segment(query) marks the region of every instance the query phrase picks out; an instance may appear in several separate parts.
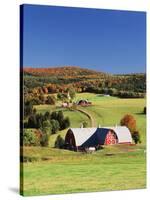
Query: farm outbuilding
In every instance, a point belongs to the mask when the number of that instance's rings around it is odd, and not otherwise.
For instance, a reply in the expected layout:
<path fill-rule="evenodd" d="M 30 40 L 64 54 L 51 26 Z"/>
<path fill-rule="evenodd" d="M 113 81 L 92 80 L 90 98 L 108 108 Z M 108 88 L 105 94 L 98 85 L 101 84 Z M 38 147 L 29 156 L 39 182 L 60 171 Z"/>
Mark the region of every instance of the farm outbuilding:
<path fill-rule="evenodd" d="M 88 106 L 92 104 L 93 103 L 87 100 L 82 99 L 78 101 L 77 104 L 78 105 L 84 106 Z"/>
<path fill-rule="evenodd" d="M 80 150 L 84 149 L 88 147 L 96 147 L 100 145 L 108 145 L 121 144 L 125 143 L 128 144 L 132 143 L 132 139 L 131 134 L 128 128 L 124 126 L 119 126 L 117 127 L 112 127 L 94 128 L 72 128 L 67 131 L 65 139 L 65 143 L 70 149 L 75 150 Z"/>

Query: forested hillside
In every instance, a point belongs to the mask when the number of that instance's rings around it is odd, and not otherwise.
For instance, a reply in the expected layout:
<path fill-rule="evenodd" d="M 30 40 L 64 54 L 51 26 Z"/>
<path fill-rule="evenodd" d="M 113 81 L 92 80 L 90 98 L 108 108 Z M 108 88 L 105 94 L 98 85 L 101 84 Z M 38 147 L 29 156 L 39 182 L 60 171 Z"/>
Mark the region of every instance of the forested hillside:
<path fill-rule="evenodd" d="M 24 68 L 24 87 L 26 92 L 33 89 L 40 93 L 48 93 L 50 94 L 60 92 L 66 92 L 68 88 L 74 88 L 76 92 L 89 92 L 101 94 L 108 94 L 113 96 L 117 96 L 125 98 L 144 97 L 146 90 L 146 74 L 142 73 L 138 74 L 125 74 L 115 75 L 82 68 L 78 67 L 68 66 L 67 67 L 45 68 Z"/>

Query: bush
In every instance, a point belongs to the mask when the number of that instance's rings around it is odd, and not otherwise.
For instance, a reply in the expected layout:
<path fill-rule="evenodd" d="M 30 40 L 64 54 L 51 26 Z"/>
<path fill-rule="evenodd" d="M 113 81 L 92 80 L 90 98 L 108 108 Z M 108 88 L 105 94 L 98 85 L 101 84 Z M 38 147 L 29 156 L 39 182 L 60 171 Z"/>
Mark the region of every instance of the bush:
<path fill-rule="evenodd" d="M 49 142 L 49 135 L 48 134 L 43 132 L 42 135 L 41 140 L 40 138 L 40 142 L 41 146 L 46 147 L 48 146 Z"/>
<path fill-rule="evenodd" d="M 35 130 L 29 129 L 24 129 L 23 134 L 23 139 L 22 137 L 23 141 L 23 145 L 26 146 L 39 146 L 40 144 L 40 140 L 38 136 L 36 135 Z"/>
<path fill-rule="evenodd" d="M 132 134 L 132 137 L 135 143 L 135 144 L 140 143 L 141 143 L 140 135 L 138 131 L 134 131 Z"/>
<path fill-rule="evenodd" d="M 55 148 L 60 148 L 60 149 L 64 148 L 65 140 L 59 135 L 58 135 L 55 142 Z"/>

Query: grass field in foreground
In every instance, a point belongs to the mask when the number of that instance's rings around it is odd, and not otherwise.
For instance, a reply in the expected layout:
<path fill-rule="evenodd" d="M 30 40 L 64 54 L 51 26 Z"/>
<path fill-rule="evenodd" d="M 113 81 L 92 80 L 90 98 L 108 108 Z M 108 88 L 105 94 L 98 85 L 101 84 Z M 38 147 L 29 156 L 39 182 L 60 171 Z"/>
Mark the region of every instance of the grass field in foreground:
<path fill-rule="evenodd" d="M 122 146 L 118 145 L 114 146 L 108 146 L 103 149 L 92 154 L 86 154 L 64 150 L 60 150 L 52 148 L 56 138 L 59 134 L 65 138 L 66 130 L 61 131 L 56 134 L 51 136 L 50 141 L 50 148 L 30 147 L 24 147 L 24 155 L 30 157 L 36 157 L 38 162 L 26 163 L 23 164 L 24 188 L 24 195 L 55 194 L 61 193 L 84 192 L 116 190 L 142 188 L 146 188 L 146 158 L 145 154 L 146 134 L 146 116 L 142 114 L 145 103 L 145 99 L 121 99 L 113 97 L 100 97 L 95 94 L 83 93 L 76 95 L 76 100 L 81 99 L 87 99 L 92 102 L 92 106 L 81 108 L 89 113 L 96 121 L 96 122 L 102 126 L 113 126 L 119 123 L 121 118 L 128 113 L 135 116 L 137 123 L 137 127 L 141 135 L 142 144 L 134 146 Z M 69 116 L 71 123 L 71 127 L 80 127 L 80 124 L 87 119 L 89 126 L 90 122 L 86 115 L 77 111 L 71 111 L 53 106 L 45 105 L 41 105 L 36 107 L 37 111 L 43 113 L 47 111 L 60 110 L 60 109 L 64 111 L 65 116 Z M 107 153 L 114 154 L 111 156 Z"/>
<path fill-rule="evenodd" d="M 118 190 L 129 189 L 142 188 L 146 188 L 146 174 L 145 157 L 144 148 L 142 145 L 136 146 L 126 147 L 110 146 L 100 151 L 95 152 L 92 154 L 83 154 L 83 153 L 60 150 L 49 148 L 28 147 L 24 149 L 24 154 L 30 156 L 37 156 L 40 160 L 43 156 L 47 156 L 47 161 L 42 161 L 30 163 L 24 163 L 24 195 L 31 195 L 54 194 L 63 193 L 86 192 L 99 191 Z M 109 156 L 108 152 L 114 155 Z"/>

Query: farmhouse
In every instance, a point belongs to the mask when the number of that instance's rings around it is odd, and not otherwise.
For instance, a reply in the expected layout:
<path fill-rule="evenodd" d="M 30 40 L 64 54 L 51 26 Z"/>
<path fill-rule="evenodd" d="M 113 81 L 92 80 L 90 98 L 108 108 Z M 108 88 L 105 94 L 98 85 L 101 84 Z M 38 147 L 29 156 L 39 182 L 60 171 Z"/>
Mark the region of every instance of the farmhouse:
<path fill-rule="evenodd" d="M 121 144 L 125 143 L 128 144 L 132 143 L 132 139 L 131 134 L 129 130 L 126 126 L 119 126 L 115 127 L 111 127 L 95 128 L 72 128 L 67 131 L 65 138 L 65 143 L 68 147 L 69 148 L 73 150 L 80 150 L 84 149 L 88 147 L 96 147 L 100 145 L 108 145 Z"/>

